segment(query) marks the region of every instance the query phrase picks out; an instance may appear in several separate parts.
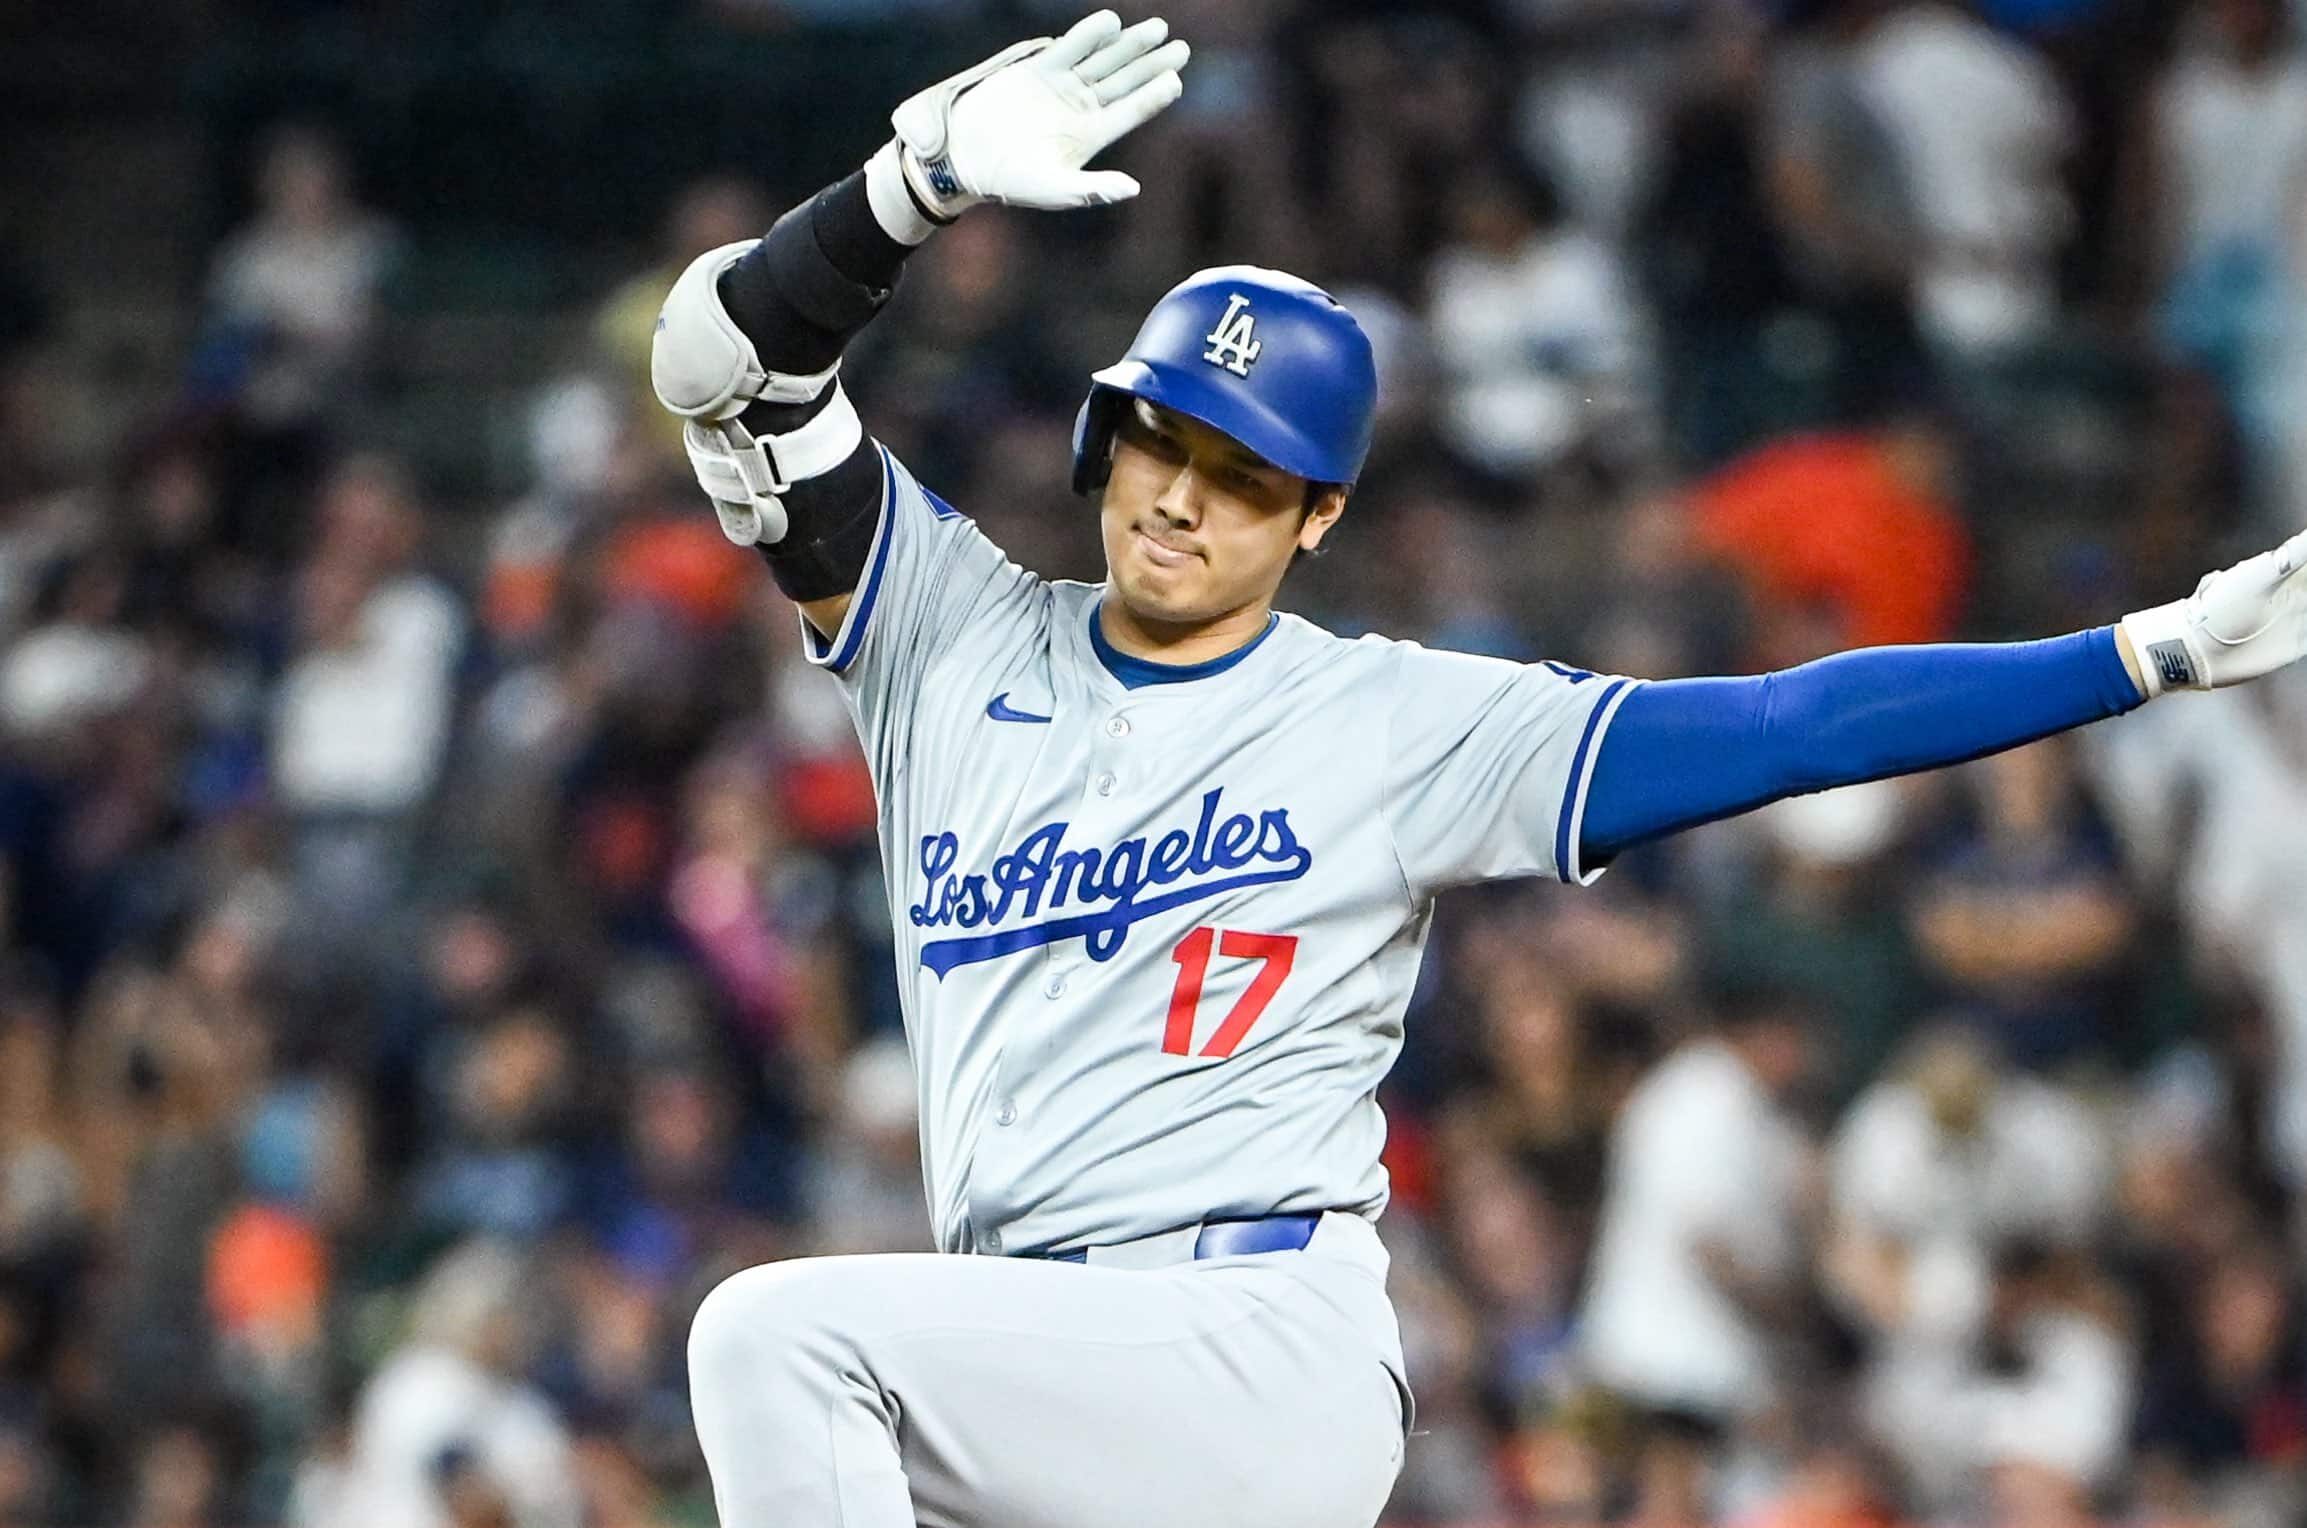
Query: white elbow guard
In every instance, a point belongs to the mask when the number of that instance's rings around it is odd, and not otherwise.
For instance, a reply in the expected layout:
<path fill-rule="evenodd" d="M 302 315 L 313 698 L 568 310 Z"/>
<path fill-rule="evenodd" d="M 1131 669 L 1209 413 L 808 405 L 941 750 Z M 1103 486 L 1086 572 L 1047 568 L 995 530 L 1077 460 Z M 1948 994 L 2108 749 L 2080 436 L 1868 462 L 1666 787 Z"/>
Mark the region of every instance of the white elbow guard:
<path fill-rule="evenodd" d="M 661 308 L 652 343 L 651 372 L 655 393 L 665 408 L 682 418 L 718 421 L 733 418 L 754 401 L 803 405 L 817 398 L 838 371 L 838 364 L 810 376 L 773 372 L 763 366 L 753 343 L 727 313 L 717 286 L 718 277 L 759 242 L 751 239 L 719 247 L 697 257 L 678 278 Z"/>
<path fill-rule="evenodd" d="M 763 366 L 753 343 L 727 313 L 716 284 L 720 275 L 758 241 L 742 241 L 711 250 L 694 260 L 676 281 L 661 310 L 652 345 L 652 382 L 661 404 L 686 420 L 683 437 L 696 478 L 713 502 L 725 536 L 737 545 L 776 544 L 789 528 L 781 496 L 792 485 L 831 470 L 849 457 L 863 438 L 861 421 L 837 381 L 838 364 L 810 376 L 773 372 Z M 752 402 L 803 405 L 819 398 L 830 386 L 833 392 L 825 407 L 799 428 L 782 434 L 757 436 L 737 419 Z"/>

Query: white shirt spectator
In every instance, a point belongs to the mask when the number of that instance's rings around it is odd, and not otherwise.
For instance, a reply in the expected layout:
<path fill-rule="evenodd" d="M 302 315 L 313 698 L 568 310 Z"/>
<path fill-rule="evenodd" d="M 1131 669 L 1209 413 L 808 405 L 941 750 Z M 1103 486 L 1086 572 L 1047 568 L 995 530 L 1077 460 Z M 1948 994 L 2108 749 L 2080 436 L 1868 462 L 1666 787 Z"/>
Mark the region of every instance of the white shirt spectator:
<path fill-rule="evenodd" d="M 150 656 L 143 641 L 121 630 L 59 621 L 31 631 L 0 656 L 0 727 L 26 737 L 50 734 L 94 717 L 112 714 L 131 703 L 150 673 Z"/>
<path fill-rule="evenodd" d="M 2307 194 L 2307 60 L 2285 53 L 2260 68 L 2248 68 L 2222 52 L 2197 50 L 2176 63 L 2157 95 L 2156 151 L 2165 176 L 2173 269 L 2185 270 L 2238 248 L 2295 258 L 2301 205 Z"/>
<path fill-rule="evenodd" d="M 2256 506 L 2288 535 L 2307 479 L 2307 429 L 2299 422 L 2307 390 L 2307 322 L 2301 315 L 2307 284 L 2307 62 L 2277 34 L 2254 48 L 2232 32 L 2246 13 L 2231 9 L 2214 12 L 2226 24 L 2206 29 L 2172 67 L 2157 91 L 2153 142 L 2163 225 L 2159 235 L 2166 276 L 2166 319 L 2188 353 L 2220 357 L 2229 402 L 2251 450 Z"/>
<path fill-rule="evenodd" d="M 2053 1310 L 2029 1319 L 2018 1336 L 2023 1370 L 2017 1378 L 1988 1382 L 1983 1394 L 1985 1420 L 1983 1464 L 2023 1462 L 2048 1468 L 2088 1484 L 2103 1482 L 2123 1463 L 2133 1405 L 2135 1368 L 2129 1348 L 2110 1326 L 2078 1310 Z"/>
<path fill-rule="evenodd" d="M 1545 467 L 1606 421 L 1622 416 L 1634 386 L 1640 322 L 1628 285 L 1608 247 L 1582 234 L 1535 235 L 1507 256 L 1459 245 L 1438 255 L 1432 273 L 1430 319 L 1436 357 L 1448 393 L 1440 424 L 1455 447 L 1492 472 L 1514 476 Z"/>
<path fill-rule="evenodd" d="M 1614 1130 L 1608 1181 L 1582 1324 L 1585 1357 L 1598 1380 L 1640 1402 L 1725 1416 L 1765 1406 L 1772 1394 L 1767 1334 L 1714 1282 L 1702 1249 L 1717 1245 L 1749 1272 L 1764 1276 L 1791 1272 L 1799 1252 L 1796 1228 L 1804 1147 L 1795 1129 L 1734 1051 L 1717 1041 L 1692 1042 L 1657 1067 L 1632 1094 Z"/>
<path fill-rule="evenodd" d="M 1950 1238 L 1983 1246 L 2014 1236 L 2035 1236 L 2070 1245 L 2088 1239 L 2106 1213 L 2110 1178 L 2107 1145 L 2089 1111 L 2066 1093 L 2033 1079 L 2007 1074 L 1995 1077 L 1974 1131 L 1960 1135 L 1940 1128 L 1922 1091 L 1904 1079 L 1879 1082 L 1856 1101 L 1834 1139 L 1830 1158 L 1832 1207 L 1842 1222 L 1912 1244 Z"/>
<path fill-rule="evenodd" d="M 463 636 L 461 617 L 451 595 L 427 577 L 407 576 L 390 581 L 366 598 L 350 641 L 309 649 L 292 664 L 279 686 L 273 742 L 276 789 L 284 803 L 298 811 L 402 812 L 421 804 L 434 782 L 446 744 L 452 714 L 454 666 Z"/>
<path fill-rule="evenodd" d="M 1857 54 L 1859 87 L 1897 143 L 1930 248 L 1923 262 L 1920 298 L 1925 323 L 1936 339 L 1961 351 L 1980 351 L 2027 338 L 2053 316 L 2053 260 L 2073 221 L 2058 173 L 2076 138 L 2074 115 L 2053 73 L 2029 48 L 1948 5 L 1919 2 L 1883 19 L 1860 45 Z"/>
<path fill-rule="evenodd" d="M 305 228 L 258 226 L 235 235 L 219 252 L 210 284 L 213 309 L 226 320 L 274 327 L 325 352 L 347 351 L 363 337 L 373 314 L 374 293 L 393 259 L 396 241 L 389 227 L 374 219 L 361 217 L 337 225 Z"/>
<path fill-rule="evenodd" d="M 1925 1494 L 1954 1501 L 1975 1473 L 2000 1463 L 2031 1463 L 2087 1483 L 2099 1482 L 2123 1462 L 2135 1390 L 2135 1361 L 2123 1339 L 2105 1324 L 2077 1309 L 2050 1307 L 2028 1318 L 2016 1332 L 2017 1373 L 1992 1375 L 1979 1366 L 1975 1349 L 1932 1342 L 1903 1342 L 1869 1379 L 1864 1400 L 1869 1425 Z"/>
<path fill-rule="evenodd" d="M 448 1528 L 436 1482 L 436 1467 L 453 1451 L 461 1454 L 507 1502 L 515 1528 L 577 1528 L 582 1516 L 575 1464 L 567 1431 L 541 1395 L 446 1348 L 421 1346 L 401 1351 L 380 1369 L 361 1398 L 354 1422 L 351 1453 L 338 1496 L 326 1508 L 336 1514 L 312 1528 Z"/>
<path fill-rule="evenodd" d="M 219 248 L 209 275 L 208 316 L 212 324 L 255 341 L 257 352 L 241 401 L 256 418 L 280 424 L 330 408 L 338 392 L 358 371 L 377 309 L 380 291 L 398 256 L 399 238 L 389 223 L 353 200 L 348 173 L 336 145 L 321 135 L 292 127 L 275 133 L 265 148 L 256 182 L 258 208 L 250 221 Z"/>

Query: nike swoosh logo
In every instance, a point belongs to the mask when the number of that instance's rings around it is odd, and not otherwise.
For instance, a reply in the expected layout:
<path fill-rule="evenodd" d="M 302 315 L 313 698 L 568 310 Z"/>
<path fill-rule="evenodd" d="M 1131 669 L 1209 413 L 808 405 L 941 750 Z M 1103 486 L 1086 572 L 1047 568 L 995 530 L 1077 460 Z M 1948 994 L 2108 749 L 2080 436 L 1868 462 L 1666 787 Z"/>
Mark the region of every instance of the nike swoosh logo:
<path fill-rule="evenodd" d="M 1029 713 L 1012 708 L 1008 703 L 1009 691 L 995 697 L 987 706 L 986 713 L 989 718 L 997 721 L 1021 723 L 1048 723 L 1053 720 L 1052 716 Z"/>

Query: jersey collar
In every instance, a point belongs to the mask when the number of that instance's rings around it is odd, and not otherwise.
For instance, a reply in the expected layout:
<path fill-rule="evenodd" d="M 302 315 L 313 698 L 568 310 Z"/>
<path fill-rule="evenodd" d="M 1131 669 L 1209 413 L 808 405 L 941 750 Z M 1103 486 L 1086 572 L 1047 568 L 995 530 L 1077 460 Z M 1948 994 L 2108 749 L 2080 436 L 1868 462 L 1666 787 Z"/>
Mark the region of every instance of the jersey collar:
<path fill-rule="evenodd" d="M 1266 625 L 1254 638 L 1226 654 L 1194 664 L 1167 664 L 1126 654 L 1114 647 L 1104 635 L 1099 617 L 1103 597 L 1090 603 L 1088 611 L 1088 635 L 1097 660 L 1124 688 L 1133 690 L 1150 685 L 1190 682 L 1224 673 L 1245 659 L 1272 634 L 1279 622 L 1278 613 L 1270 612 Z"/>

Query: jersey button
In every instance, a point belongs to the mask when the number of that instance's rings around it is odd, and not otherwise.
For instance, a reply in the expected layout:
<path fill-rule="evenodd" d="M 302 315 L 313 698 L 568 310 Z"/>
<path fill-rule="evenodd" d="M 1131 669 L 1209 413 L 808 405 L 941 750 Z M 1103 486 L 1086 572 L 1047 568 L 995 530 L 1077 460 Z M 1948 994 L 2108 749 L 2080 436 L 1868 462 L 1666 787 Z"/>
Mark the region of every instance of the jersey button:
<path fill-rule="evenodd" d="M 1104 729 L 1108 736 L 1118 739 L 1127 735 L 1130 730 L 1130 722 L 1124 717 L 1117 715 L 1108 719 Z"/>
<path fill-rule="evenodd" d="M 987 1231 L 981 1239 L 981 1244 L 985 1251 L 991 1254 L 998 1255 L 1002 1252 L 1002 1239 L 997 1231 Z"/>
<path fill-rule="evenodd" d="M 1044 987 L 1045 995 L 1052 999 L 1060 998 L 1066 990 L 1067 982 L 1063 973 L 1052 973 L 1046 981 Z"/>
<path fill-rule="evenodd" d="M 1095 782 L 1095 791 L 1102 796 L 1112 796 L 1117 784 L 1117 777 L 1111 772 L 1099 774 Z"/>
<path fill-rule="evenodd" d="M 1006 1127 L 1014 1124 L 1017 1117 L 1017 1112 L 1013 1101 L 1003 1100 L 995 1116 L 995 1123 L 999 1126 Z"/>

